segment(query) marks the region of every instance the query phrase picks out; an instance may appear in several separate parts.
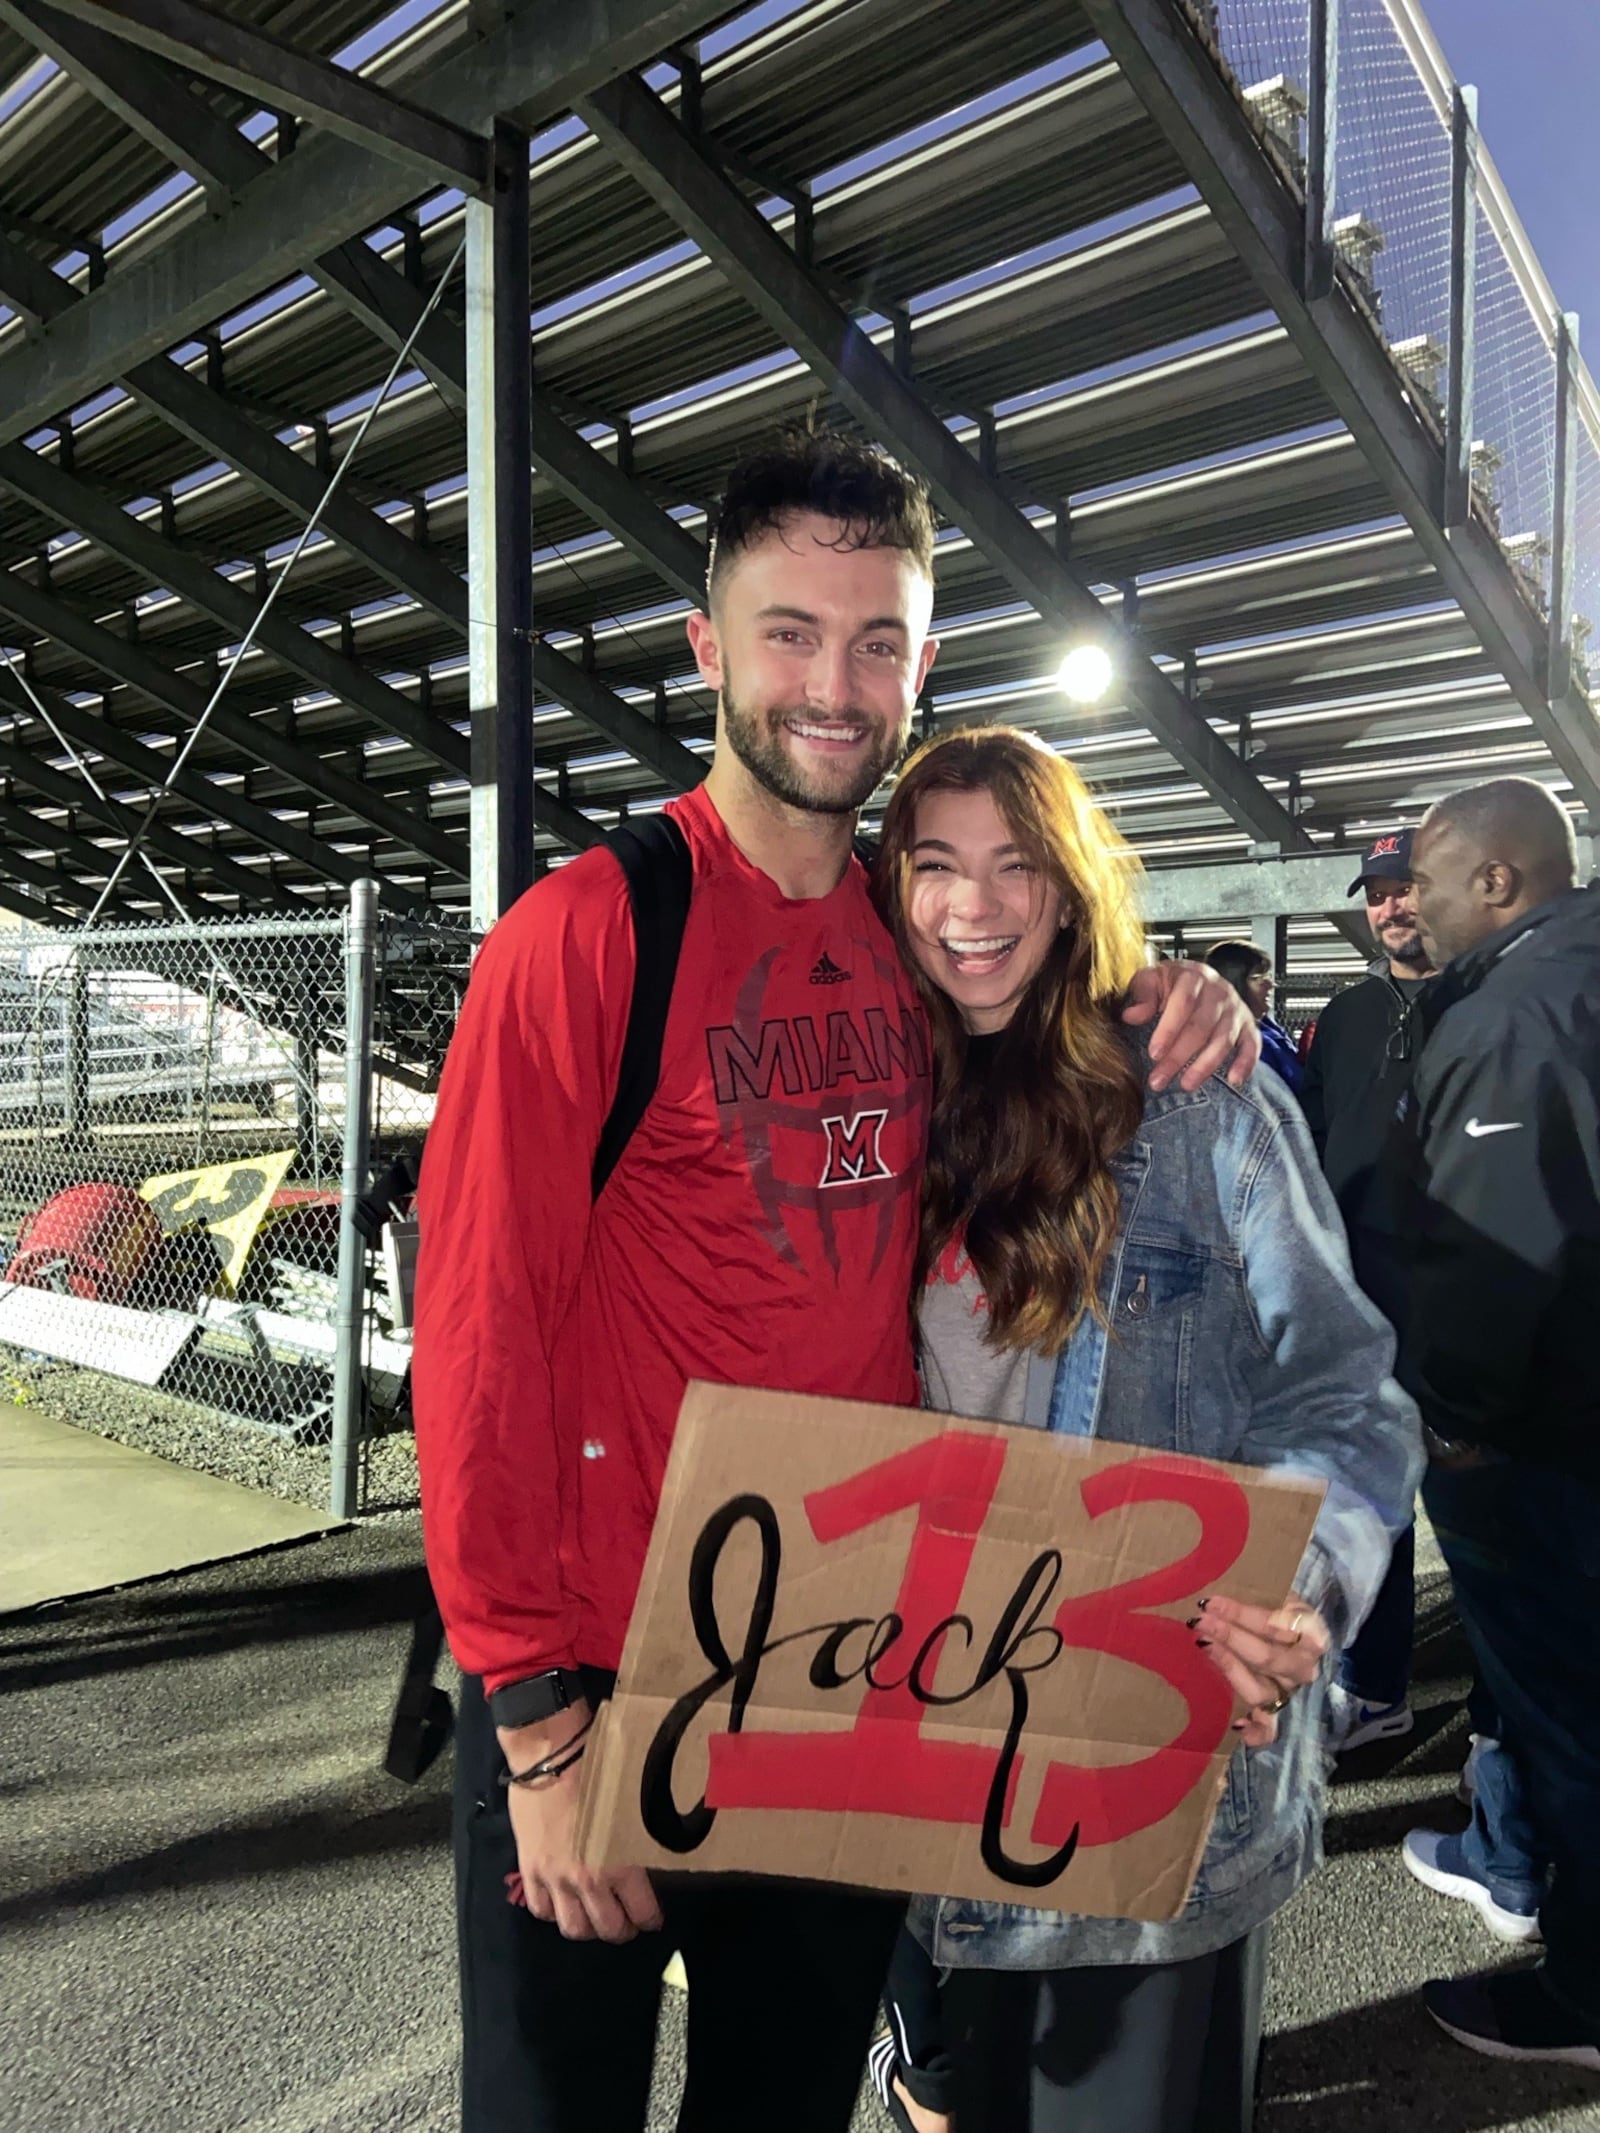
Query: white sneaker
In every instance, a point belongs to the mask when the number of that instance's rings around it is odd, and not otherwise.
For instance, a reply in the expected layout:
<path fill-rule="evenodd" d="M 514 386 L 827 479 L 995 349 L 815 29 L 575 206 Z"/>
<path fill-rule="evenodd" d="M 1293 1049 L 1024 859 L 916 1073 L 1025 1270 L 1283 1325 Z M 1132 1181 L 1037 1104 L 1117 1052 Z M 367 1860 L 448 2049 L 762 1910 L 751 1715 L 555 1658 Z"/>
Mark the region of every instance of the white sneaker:
<path fill-rule="evenodd" d="M 1404 1863 L 1414 1877 L 1431 1890 L 1468 1904 L 1478 1911 L 1491 1932 L 1503 1941 L 1525 1944 L 1541 1940 L 1537 1909 L 1525 1911 L 1500 1905 L 1487 1885 L 1469 1870 L 1459 1836 L 1427 1830 L 1413 1830 L 1405 1839 L 1401 1850 Z"/>
<path fill-rule="evenodd" d="M 1385 1705 L 1366 1702 L 1338 1683 L 1333 1683 L 1328 1690 L 1329 1744 L 1334 1754 L 1341 1756 L 1372 1743 L 1408 1735 L 1414 1730 L 1415 1718 L 1408 1701 Z"/>

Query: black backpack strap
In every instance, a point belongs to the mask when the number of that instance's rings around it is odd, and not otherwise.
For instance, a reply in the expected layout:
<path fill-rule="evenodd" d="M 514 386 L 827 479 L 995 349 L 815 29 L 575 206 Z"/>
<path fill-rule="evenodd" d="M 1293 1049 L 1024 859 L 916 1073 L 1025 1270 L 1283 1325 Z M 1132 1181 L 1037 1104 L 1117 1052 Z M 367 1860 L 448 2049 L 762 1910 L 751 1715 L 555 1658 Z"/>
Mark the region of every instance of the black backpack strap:
<path fill-rule="evenodd" d="M 608 840 L 628 884 L 636 946 L 634 983 L 616 1091 L 599 1140 L 592 1171 L 592 1198 L 598 1198 L 655 1094 L 660 1072 L 661 1052 L 692 889 L 692 859 L 686 839 L 673 817 L 664 813 L 622 825 Z"/>
<path fill-rule="evenodd" d="M 435 1685 L 434 1678 L 443 1643 L 443 1622 L 429 1585 L 427 1605 L 415 1620 L 401 1687 L 395 1706 L 384 1761 L 386 1773 L 404 1783 L 416 1783 L 441 1753 L 453 1729 L 453 1707 L 448 1692 Z"/>

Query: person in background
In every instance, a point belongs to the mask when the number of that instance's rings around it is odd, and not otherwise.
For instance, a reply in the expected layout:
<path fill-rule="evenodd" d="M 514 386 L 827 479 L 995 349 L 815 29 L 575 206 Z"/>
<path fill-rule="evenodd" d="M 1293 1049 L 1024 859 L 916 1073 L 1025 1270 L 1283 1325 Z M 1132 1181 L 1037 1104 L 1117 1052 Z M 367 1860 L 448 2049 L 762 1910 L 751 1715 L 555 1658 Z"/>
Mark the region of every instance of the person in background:
<path fill-rule="evenodd" d="M 1323 1478 L 1328 1490 L 1292 1595 L 1270 1611 L 1207 1592 L 1191 1625 L 1200 1672 L 1216 1666 L 1235 1699 L 1236 1754 L 1192 1893 L 1172 1923 L 1080 1917 L 967 1899 L 918 1899 L 889 1976 L 887 2028 L 868 2064 L 899 2127 L 962 2133 L 1245 2133 L 1252 2116 L 1269 1920 L 1321 1858 L 1323 1663 L 1369 1606 L 1423 1465 L 1416 1413 L 1390 1376 L 1394 1336 L 1354 1284 L 1339 1221 L 1296 1107 L 1272 1075 L 1174 1098 L 1147 1094 L 1143 1050 L 1118 1027 L 1116 1004 L 1141 956 L 1130 856 L 1063 758 L 1023 733 L 987 727 L 930 742 L 899 778 L 886 817 L 873 890 L 926 1003 L 935 1046 L 935 1092 L 918 1261 L 923 1400 L 939 1410 Z"/>
<path fill-rule="evenodd" d="M 1449 797 L 1428 812 L 1411 855 L 1420 927 L 1440 976 L 1422 1005 L 1429 1032 L 1402 1113 L 1412 1263 L 1399 1373 L 1422 1411 L 1430 1458 L 1423 1498 L 1452 1575 L 1458 1610 L 1526 1796 L 1525 1827 L 1508 1824 L 1492 1755 L 1478 1765 L 1472 1824 L 1463 1838 L 1417 1829 L 1405 1839 L 1404 1862 L 1429 1888 L 1542 1929 L 1546 1953 L 1538 1966 L 1427 1983 L 1429 2014 L 1456 2040 L 1490 2057 L 1560 2062 L 1600 2073 L 1600 1357 L 1594 1322 L 1600 1291 L 1600 887 L 1578 888 L 1573 825 L 1556 798 L 1535 782 L 1504 778 Z"/>
<path fill-rule="evenodd" d="M 1207 963 L 1236 988 L 1259 1026 L 1263 1059 L 1298 1097 L 1304 1073 L 1294 1043 L 1287 1030 L 1272 1018 L 1269 1011 L 1274 981 L 1271 957 L 1252 943 L 1240 940 L 1217 943 L 1206 957 Z"/>
<path fill-rule="evenodd" d="M 1398 1193 L 1381 1157 L 1421 1047 L 1421 996 L 1434 968 L 1418 927 L 1411 864 L 1413 831 L 1405 829 L 1379 836 L 1365 854 L 1348 894 L 1364 893 L 1367 919 L 1380 952 L 1364 979 L 1334 995 L 1321 1014 L 1305 1064 L 1301 1100 L 1328 1181 L 1344 1219 L 1357 1280 L 1393 1325 L 1404 1323 L 1406 1270 L 1399 1240 Z M 1399 1539 L 1379 1598 L 1353 1645 L 1345 1652 L 1330 1700 L 1330 1735 L 1340 1753 L 1411 1733 L 1414 1722 L 1409 1695 L 1415 1624 L 1415 1534 L 1411 1525 Z M 1492 1721 L 1480 1707 L 1481 1731 L 1487 1734 Z"/>

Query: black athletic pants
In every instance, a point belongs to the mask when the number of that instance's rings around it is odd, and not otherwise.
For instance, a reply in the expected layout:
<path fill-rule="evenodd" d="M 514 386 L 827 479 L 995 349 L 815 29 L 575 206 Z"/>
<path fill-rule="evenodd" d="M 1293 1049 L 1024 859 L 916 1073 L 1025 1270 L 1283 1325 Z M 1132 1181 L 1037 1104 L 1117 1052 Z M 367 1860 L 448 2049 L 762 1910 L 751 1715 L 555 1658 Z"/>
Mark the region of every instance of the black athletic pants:
<path fill-rule="evenodd" d="M 1164 1964 L 1090 1967 L 1040 1972 L 955 1969 L 940 1975 L 909 1931 L 902 1936 L 892 1963 L 886 2003 L 898 2049 L 900 2078 L 914 2101 L 955 2116 L 957 2133 L 1251 2133 L 1261 2038 L 1268 1930 L 1264 1925 L 1214 1954 Z"/>
<path fill-rule="evenodd" d="M 848 2133 L 887 1967 L 905 1909 L 897 1899 L 791 1882 L 681 1875 L 656 1882 L 667 1928 L 621 1945 L 570 1941 L 513 1900 L 520 1891 L 498 1746 L 479 1681 L 464 1681 L 456 1734 L 455 1852 L 463 2024 L 463 2133 L 643 2133 L 651 2083 L 662 1973 L 674 1949 L 682 1953 L 689 1980 L 688 2077 L 677 2127 L 686 2133 Z"/>

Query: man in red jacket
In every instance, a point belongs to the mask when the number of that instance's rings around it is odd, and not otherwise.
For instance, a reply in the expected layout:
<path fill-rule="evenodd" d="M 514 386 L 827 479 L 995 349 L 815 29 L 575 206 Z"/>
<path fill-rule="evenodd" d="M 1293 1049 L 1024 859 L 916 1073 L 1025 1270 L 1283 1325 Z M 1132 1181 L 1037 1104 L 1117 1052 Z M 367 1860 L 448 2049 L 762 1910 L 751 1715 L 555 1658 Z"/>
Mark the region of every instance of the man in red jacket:
<path fill-rule="evenodd" d="M 414 1383 L 428 1560 L 452 1647 L 464 1673 L 457 1741 L 457 1874 L 465 2043 L 465 2133 L 642 2133 L 649 2096 L 661 1967 L 674 1945 L 683 1952 L 692 1990 L 685 2128 L 845 2133 L 901 1905 L 889 1898 L 832 1888 L 585 1869 L 574 1845 L 584 1729 L 622 1654 L 683 1388 L 690 1377 L 902 1404 L 917 1399 L 908 1310 L 930 1082 L 922 1014 L 851 852 L 856 812 L 899 758 L 933 656 L 933 515 L 924 488 L 879 453 L 840 437 L 799 433 L 735 470 L 717 524 L 706 611 L 688 621 L 696 662 L 719 701 L 715 762 L 703 787 L 672 805 L 692 853 L 693 887 L 654 1098 L 597 1201 L 590 1168 L 616 1083 L 635 967 L 628 889 L 611 853 L 589 852 L 520 899 L 483 946 L 447 1064 L 423 1170 Z M 1186 965 L 1147 973 L 1128 1018 L 1155 1019 L 1161 1079 L 1249 1072 L 1255 1053 L 1228 987 Z"/>

